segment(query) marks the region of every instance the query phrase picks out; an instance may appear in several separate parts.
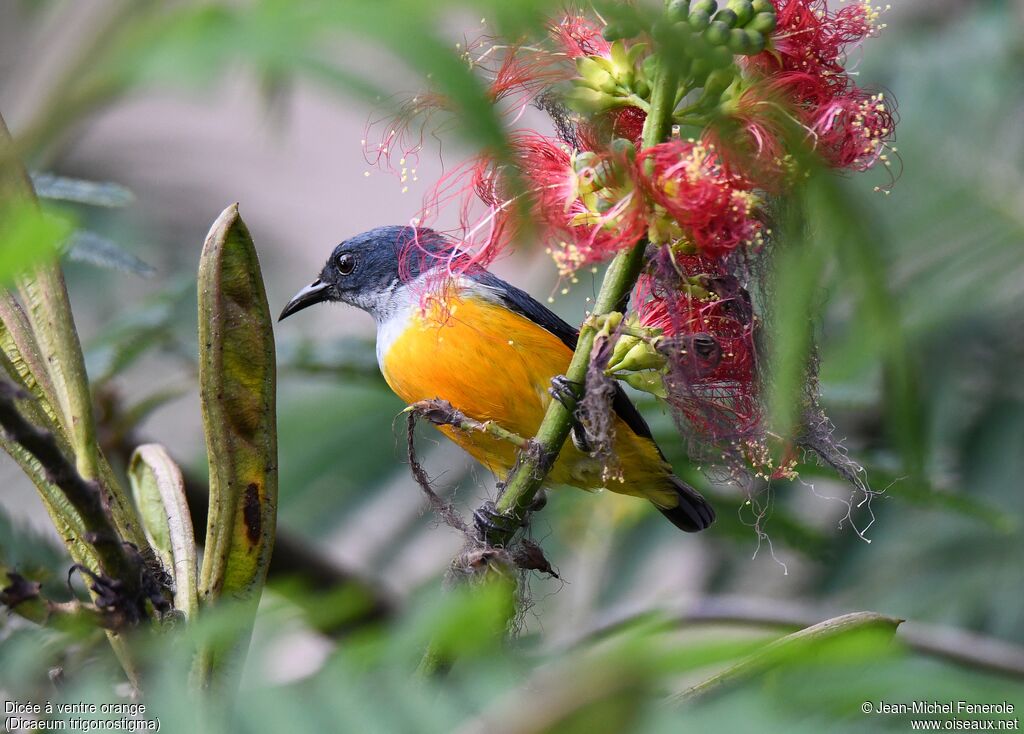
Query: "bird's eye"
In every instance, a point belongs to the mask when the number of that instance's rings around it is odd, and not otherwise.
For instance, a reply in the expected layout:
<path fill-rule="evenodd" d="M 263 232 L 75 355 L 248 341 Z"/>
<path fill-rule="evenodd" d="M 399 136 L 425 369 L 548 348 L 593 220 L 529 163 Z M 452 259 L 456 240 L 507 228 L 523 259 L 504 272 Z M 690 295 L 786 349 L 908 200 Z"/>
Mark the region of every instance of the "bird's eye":
<path fill-rule="evenodd" d="M 336 260 L 337 269 L 341 275 L 348 275 L 352 273 L 355 263 L 355 259 L 351 253 L 341 253 Z"/>

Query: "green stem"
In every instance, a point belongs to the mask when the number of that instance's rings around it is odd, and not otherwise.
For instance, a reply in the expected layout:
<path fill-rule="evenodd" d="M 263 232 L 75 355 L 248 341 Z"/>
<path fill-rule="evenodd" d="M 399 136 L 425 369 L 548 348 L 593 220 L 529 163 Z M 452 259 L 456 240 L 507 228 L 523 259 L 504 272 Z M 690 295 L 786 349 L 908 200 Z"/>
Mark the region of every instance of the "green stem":
<path fill-rule="evenodd" d="M 776 640 L 755 653 L 720 672 L 672 697 L 670 701 L 676 704 L 689 702 L 712 694 L 788 661 L 806 658 L 824 645 L 846 635 L 863 635 L 856 638 L 862 645 L 865 640 L 864 635 L 877 635 L 888 643 L 904 620 L 872 612 L 856 612 L 829 619 Z M 818 651 L 819 658 L 825 655 Z"/>
<path fill-rule="evenodd" d="M 509 527 L 520 526 L 571 430 L 571 412 L 558 401 L 552 401 L 534 439 L 538 451 L 521 453 L 517 464 L 507 479 L 504 490 L 496 503 L 496 510 L 514 521 Z M 630 250 L 619 254 L 611 263 L 605 275 L 593 312 L 593 318 L 618 310 L 628 297 L 641 271 L 647 240 L 641 240 Z M 643 148 L 647 148 L 667 140 L 671 133 L 672 119 L 678 76 L 671 64 L 661 63 L 650 104 L 651 110 L 645 121 L 642 139 Z M 581 328 L 576 349 L 565 376 L 574 384 L 584 384 L 596 333 L 590 319 Z M 493 530 L 487 534 L 486 541 L 493 545 L 507 545 L 514 533 L 502 530 Z"/>

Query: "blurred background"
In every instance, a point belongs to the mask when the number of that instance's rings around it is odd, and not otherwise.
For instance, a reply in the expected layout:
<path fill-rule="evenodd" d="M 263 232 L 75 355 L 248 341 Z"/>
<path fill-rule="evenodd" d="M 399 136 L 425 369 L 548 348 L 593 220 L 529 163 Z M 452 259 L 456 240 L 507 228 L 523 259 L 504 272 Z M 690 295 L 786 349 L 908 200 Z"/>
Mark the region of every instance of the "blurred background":
<path fill-rule="evenodd" d="M 993 701 L 1024 694 L 1007 669 L 1024 661 L 1024 241 L 1024 2 L 899 0 L 855 64 L 859 83 L 889 89 L 899 102 L 898 148 L 903 173 L 887 195 L 870 175 L 841 181 L 848 232 L 816 234 L 862 242 L 887 310 L 870 314 L 840 257 L 819 287 L 822 401 L 877 496 L 869 506 L 826 469 L 804 466 L 800 481 L 777 484 L 757 497 L 771 512 L 758 523 L 743 490 L 711 483 L 687 458 L 669 416 L 651 400 L 640 402 L 672 463 L 720 507 L 720 523 L 698 536 L 682 535 L 639 501 L 556 489 L 531 528 L 561 578 L 533 577 L 516 652 L 482 651 L 430 707 L 412 693 L 396 705 L 417 635 L 432 624 L 463 623 L 473 615 L 438 591 L 461 538 L 430 515 L 406 464 L 401 405 L 377 374 L 370 317 L 345 307 L 316 308 L 279 326 L 280 530 L 297 573 L 276 573 L 263 607 L 245 688 L 258 704 L 242 717 L 242 729 L 305 715 L 353 731 L 451 730 L 470 713 L 486 708 L 536 666 L 632 619 L 664 618 L 695 643 L 759 639 L 846 612 L 870 610 L 905 619 L 904 652 L 880 667 L 859 659 L 835 679 L 806 666 L 688 710 L 689 720 L 731 731 L 814 730 L 907 725 L 858 713 L 861 700 L 971 695 Z M 392 93 L 414 93 L 440 64 L 429 55 L 481 30 L 480 18 L 527 23 L 496 3 L 450 3 L 429 10 L 404 3 L 300 9 L 284 2 L 226 3 L 160 12 L 158 3 L 1 1 L 0 6 L 0 108 L 33 171 L 115 184 L 132 194 L 121 207 L 63 204 L 91 240 L 70 257 L 66 270 L 110 451 L 123 458 L 142 440 L 164 443 L 200 486 L 206 478 L 195 374 L 195 270 L 204 235 L 221 209 L 237 200 L 259 251 L 272 311 L 314 277 L 335 243 L 373 226 L 409 222 L 431 183 L 479 142 L 455 130 L 421 153 L 411 182 L 369 166 L 362 142 Z M 67 565 L 34 489 L 6 456 L 0 456 L 0 548 L 24 563 Z M 435 484 L 468 510 L 494 492 L 494 477 L 425 428 L 418 446 Z M 16 692 L 48 665 L 16 622 L 0 619 L 0 687 Z M 556 291 L 555 268 L 542 251 L 522 248 L 494 269 L 542 300 Z M 575 324 L 596 284 L 583 278 L 551 307 Z M 655 705 L 629 714 L 632 728 L 672 731 L 676 711 Z M 286 702 L 299 690 L 317 696 L 305 712 Z M 679 690 L 675 672 L 653 685 L 658 690 Z M 374 675 L 352 685 L 352 671 L 368 669 Z"/>

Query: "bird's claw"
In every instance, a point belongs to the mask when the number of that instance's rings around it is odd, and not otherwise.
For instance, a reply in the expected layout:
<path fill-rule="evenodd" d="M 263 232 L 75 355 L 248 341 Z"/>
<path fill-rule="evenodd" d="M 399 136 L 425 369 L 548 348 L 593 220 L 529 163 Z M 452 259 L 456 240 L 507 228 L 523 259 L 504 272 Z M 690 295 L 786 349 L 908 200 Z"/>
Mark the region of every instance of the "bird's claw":
<path fill-rule="evenodd" d="M 508 535 L 514 534 L 522 525 L 513 518 L 498 511 L 492 501 L 486 501 L 473 514 L 474 523 L 479 538 L 485 540 L 493 534 Z"/>
<path fill-rule="evenodd" d="M 570 380 L 565 375 L 558 375 L 552 378 L 549 392 L 553 398 L 570 412 L 572 424 L 571 429 L 571 438 L 574 446 L 580 451 L 587 454 L 591 453 L 591 444 L 587 438 L 585 429 L 577 416 L 576 411 L 579 400 L 579 391 L 583 387 L 581 383 Z"/>

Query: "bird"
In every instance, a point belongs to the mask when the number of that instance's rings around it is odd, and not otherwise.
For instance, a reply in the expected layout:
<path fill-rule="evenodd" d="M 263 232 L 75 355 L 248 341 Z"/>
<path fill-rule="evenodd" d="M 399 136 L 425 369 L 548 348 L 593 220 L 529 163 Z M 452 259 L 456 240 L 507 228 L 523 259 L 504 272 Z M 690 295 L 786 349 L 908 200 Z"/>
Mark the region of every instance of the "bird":
<path fill-rule="evenodd" d="M 379 369 L 390 388 L 408 405 L 426 400 L 443 400 L 477 422 L 490 421 L 511 433 L 526 437 L 534 436 L 552 399 L 571 400 L 565 374 L 578 341 L 578 331 L 522 290 L 501 279 L 460 251 L 448 236 L 425 227 L 395 225 L 378 227 L 344 240 L 334 248 L 318 277 L 289 300 L 278 321 L 316 304 L 336 301 L 365 311 L 376 321 L 376 352 Z M 613 451 L 620 472 L 610 479 L 605 460 L 587 454 L 583 428 L 576 422 L 545 482 L 591 490 L 604 489 L 649 500 L 675 526 L 690 533 L 712 525 L 716 513 L 704 496 L 677 476 L 652 436 L 648 424 L 617 382 L 611 406 L 615 413 Z M 463 430 L 448 424 L 437 428 L 495 475 L 504 476 L 516 463 L 516 446 L 489 433 Z"/>

